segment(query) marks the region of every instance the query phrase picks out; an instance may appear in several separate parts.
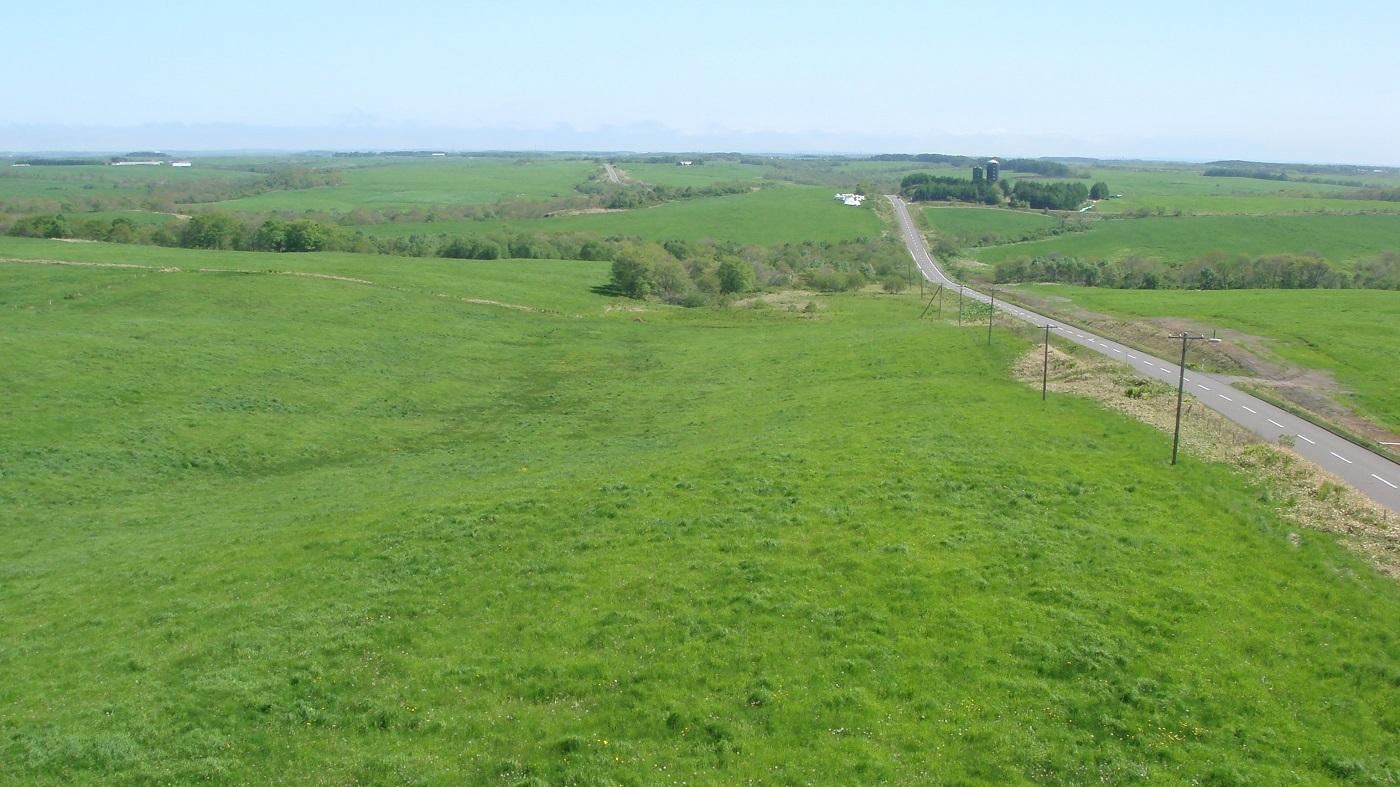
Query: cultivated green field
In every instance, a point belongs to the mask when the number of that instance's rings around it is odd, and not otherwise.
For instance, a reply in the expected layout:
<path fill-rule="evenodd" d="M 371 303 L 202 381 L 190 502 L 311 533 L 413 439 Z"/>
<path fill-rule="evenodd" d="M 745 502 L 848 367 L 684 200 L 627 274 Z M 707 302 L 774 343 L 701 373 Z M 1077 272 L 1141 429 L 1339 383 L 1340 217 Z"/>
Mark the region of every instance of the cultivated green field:
<path fill-rule="evenodd" d="M 350 211 L 356 208 L 378 209 L 457 204 L 479 204 L 519 198 L 539 199 L 576 194 L 574 187 L 599 170 L 599 166 L 591 161 L 538 158 L 447 158 L 417 158 L 382 161 L 344 169 L 344 184 L 292 191 L 280 191 L 216 203 L 214 207 L 241 212 L 283 211 Z"/>
<path fill-rule="evenodd" d="M 1400 249 L 1400 215 L 1301 215 L 1297 216 L 1214 216 L 1103 220 L 1086 231 L 1035 241 L 977 249 L 970 252 L 979 260 L 990 263 L 1021 257 L 1036 257 L 1054 252 L 1071 257 L 1119 260 L 1132 256 L 1157 258 L 1167 262 L 1184 262 L 1212 252 L 1253 255 L 1316 253 L 1332 261 L 1342 263 L 1375 256 L 1382 252 Z"/>
<path fill-rule="evenodd" d="M 651 240 L 725 240 L 766 245 L 810 241 L 837 241 L 879 235 L 882 223 L 869 205 L 857 209 L 837 203 L 826 188 L 806 186 L 781 186 L 748 193 L 677 201 L 631 210 L 525 219 L 365 225 L 357 229 L 377 237 L 448 234 L 452 235 L 507 234 L 513 232 L 593 232 L 603 236 L 635 236 Z"/>
<path fill-rule="evenodd" d="M 766 174 L 772 170 L 767 167 L 720 160 L 684 167 L 673 164 L 656 164 L 621 162 L 614 165 L 632 179 L 646 183 L 677 187 L 692 186 L 696 187 L 728 182 L 761 182 Z"/>
<path fill-rule="evenodd" d="M 945 236 L 960 244 L 973 244 L 983 241 L 994 243 L 1019 238 L 1025 233 L 1053 227 L 1059 222 L 1058 218 L 1035 212 L 994 208 L 951 207 L 925 207 L 921 212 L 924 224 L 938 236 Z"/>
<path fill-rule="evenodd" d="M 1109 168 L 1091 170 L 1091 181 L 1105 181 L 1113 194 L 1123 193 L 1123 198 L 1099 202 L 1096 211 L 1107 213 L 1128 212 L 1141 209 L 1194 214 L 1242 214 L 1382 211 L 1400 214 L 1400 203 L 1335 198 L 1355 187 L 1292 181 L 1284 182 L 1234 177 L 1207 177 L 1200 173 L 1206 168 Z M 1378 175 L 1371 179 L 1380 185 L 1392 185 L 1392 180 Z"/>
<path fill-rule="evenodd" d="M 1179 316 L 1264 339 L 1258 347 L 1268 356 L 1301 367 L 1327 370 L 1348 393 L 1339 398 L 1388 428 L 1400 434 L 1400 392 L 1395 358 L 1400 355 L 1400 292 L 1372 290 L 1310 290 L 1158 291 L 1123 290 L 1051 285 L 1023 285 L 1011 289 L 1036 298 L 1062 299 L 1089 311 L 1136 319 Z"/>
<path fill-rule="evenodd" d="M 92 165 L 12 167 L 0 164 L 0 199 L 16 197 L 54 200 L 61 203 L 79 200 L 86 196 L 101 197 L 119 197 L 144 196 L 150 187 L 208 182 L 235 183 L 251 183 L 264 176 L 257 173 L 209 166 L 202 161 L 196 161 L 195 166 L 188 168 L 174 168 L 167 166 L 124 166 Z"/>
<path fill-rule="evenodd" d="M 176 272 L 0 262 L 0 378 L 7 409 L 0 431 L 0 774 L 17 783 L 909 783 L 1122 782 L 1271 784 L 1390 779 L 1398 768 L 1400 590 L 1332 541 L 1283 522 L 1228 468 L 1190 460 L 1168 467 L 1165 435 L 1070 396 L 1041 400 L 1006 374 L 1024 342 L 916 319 L 913 297 L 850 295 L 822 298 L 816 319 L 782 309 L 606 311 L 604 263 L 472 262 L 322 255 L 215 253 L 33 241 L 5 243 L 3 252 L 133 264 L 137 255 Z M 303 276 L 195 272 L 200 268 L 357 273 L 371 284 Z"/>

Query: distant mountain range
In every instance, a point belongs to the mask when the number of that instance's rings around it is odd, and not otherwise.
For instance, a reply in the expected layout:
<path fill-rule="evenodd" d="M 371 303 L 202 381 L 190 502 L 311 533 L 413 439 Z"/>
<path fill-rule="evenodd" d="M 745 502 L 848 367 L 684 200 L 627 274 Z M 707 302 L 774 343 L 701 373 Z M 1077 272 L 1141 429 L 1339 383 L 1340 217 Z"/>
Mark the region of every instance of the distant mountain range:
<path fill-rule="evenodd" d="M 653 122 L 581 129 L 565 124 L 536 128 L 501 127 L 455 128 L 415 124 L 353 123 L 312 126 L 266 126 L 231 123 L 190 124 L 160 123 L 131 126 L 0 125 L 0 150 L 21 153 L 118 153 L 131 150 L 221 153 L 376 150 L 653 151 L 776 153 L 917 153 L 934 150 L 974 156 L 992 150 L 1008 156 L 1053 157 L 1060 161 L 1129 160 L 1210 162 L 1234 154 L 1240 158 L 1316 164 L 1359 162 L 1374 157 L 1339 145 L 1338 150 L 1296 151 L 1274 146 L 1271 142 L 1226 139 L 1144 140 L 992 131 L 966 134 L 928 133 L 734 131 L 721 129 L 685 133 Z M 1379 164 L 1400 165 L 1400 159 Z"/>

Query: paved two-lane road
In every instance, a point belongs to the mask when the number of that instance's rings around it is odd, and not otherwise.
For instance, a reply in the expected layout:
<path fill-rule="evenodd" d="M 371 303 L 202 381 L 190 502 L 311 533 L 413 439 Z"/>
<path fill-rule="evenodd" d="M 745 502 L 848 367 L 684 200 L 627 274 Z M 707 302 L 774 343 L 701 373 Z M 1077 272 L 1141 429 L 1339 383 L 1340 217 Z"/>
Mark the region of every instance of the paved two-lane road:
<path fill-rule="evenodd" d="M 1272 443 L 1283 435 L 1292 438 L 1296 452 L 1343 480 L 1390 510 L 1400 512 L 1400 466 L 1384 457 L 1233 387 L 1223 379 L 1212 375 L 1188 370 L 1186 374 L 1186 390 L 1207 406 Z M 1103 338 L 1061 321 L 1032 312 L 1016 305 L 998 301 L 995 305 L 998 310 L 1039 327 L 1051 325 L 1059 336 L 1127 364 L 1143 375 L 1176 385 L 1180 370 L 1177 365 Z M 896 213 L 904 241 L 925 279 L 933 283 L 956 288 L 961 286 L 946 275 L 933 260 L 902 199 L 888 195 Z M 990 296 L 965 288 L 965 296 L 987 303 Z"/>

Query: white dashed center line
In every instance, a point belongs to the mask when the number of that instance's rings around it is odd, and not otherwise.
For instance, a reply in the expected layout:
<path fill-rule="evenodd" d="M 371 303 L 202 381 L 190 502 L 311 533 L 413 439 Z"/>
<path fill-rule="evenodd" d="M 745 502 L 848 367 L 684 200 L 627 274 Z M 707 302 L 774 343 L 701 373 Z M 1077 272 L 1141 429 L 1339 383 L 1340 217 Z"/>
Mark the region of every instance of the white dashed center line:
<path fill-rule="evenodd" d="M 1253 414 L 1258 414 L 1256 413 L 1258 412 L 1251 408 L 1247 405 L 1242 405 L 1243 409 Z"/>
<path fill-rule="evenodd" d="M 1375 474 L 1371 474 L 1372 477 L 1380 481 L 1393 489 L 1400 489 L 1397 485 Z"/>
<path fill-rule="evenodd" d="M 1217 394 L 1218 397 L 1227 401 L 1234 402 L 1231 398 L 1226 396 L 1222 394 Z"/>
<path fill-rule="evenodd" d="M 1331 455 L 1349 464 L 1352 464 L 1352 461 L 1334 452 L 1329 452 Z"/>
<path fill-rule="evenodd" d="M 1212 390 L 1210 388 L 1202 384 L 1198 384 L 1198 387 L 1204 390 L 1208 391 Z"/>
<path fill-rule="evenodd" d="M 1273 419 L 1269 418 L 1268 422 L 1280 428 L 1284 428 L 1284 425 L 1278 422 Z"/>
<path fill-rule="evenodd" d="M 1315 441 L 1312 440 L 1300 434 L 1296 436 L 1310 444 L 1316 445 Z"/>

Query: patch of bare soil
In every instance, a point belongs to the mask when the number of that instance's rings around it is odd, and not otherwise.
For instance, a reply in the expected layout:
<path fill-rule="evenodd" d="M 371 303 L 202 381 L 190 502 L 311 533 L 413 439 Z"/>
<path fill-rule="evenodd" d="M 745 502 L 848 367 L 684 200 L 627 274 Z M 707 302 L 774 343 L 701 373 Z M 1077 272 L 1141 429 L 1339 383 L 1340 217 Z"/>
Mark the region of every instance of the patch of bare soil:
<path fill-rule="evenodd" d="M 0 257 L 0 263 L 43 265 L 103 268 L 128 269 L 172 273 L 181 271 L 179 267 L 167 266 L 162 267 L 123 263 L 86 262 L 61 260 L 18 258 Z"/>
<path fill-rule="evenodd" d="M 90 239 L 68 238 L 53 238 L 50 240 L 67 243 L 97 243 L 97 240 Z"/>
<path fill-rule="evenodd" d="M 525 305 L 513 304 L 487 299 L 456 297 L 439 293 L 435 297 L 457 300 L 461 302 L 470 304 L 491 306 L 508 309 L 533 313 L 541 313 L 549 311 L 541 308 Z"/>
<path fill-rule="evenodd" d="M 604 313 L 618 312 L 644 312 L 648 310 L 645 306 L 637 304 L 619 303 L 609 303 L 604 305 L 603 310 Z"/>
<path fill-rule="evenodd" d="M 607 213 L 626 212 L 627 209 L 620 209 L 597 207 L 590 208 L 570 209 L 555 211 L 544 214 L 545 217 L 556 217 Z"/>
<path fill-rule="evenodd" d="M 814 300 L 819 297 L 816 292 L 803 290 L 784 290 L 776 292 L 766 292 L 733 301 L 732 306 L 738 308 L 757 308 L 768 307 L 783 308 L 795 311 L 806 310 L 810 305 L 812 313 L 818 310 Z"/>
<path fill-rule="evenodd" d="M 1301 526 L 1339 535 L 1343 544 L 1360 554 L 1386 575 L 1400 581 L 1400 519 L 1333 476 L 1284 447 L 1269 444 L 1188 396 L 1183 409 L 1182 451 L 1198 457 L 1231 465 L 1264 490 L 1264 497 L 1287 519 Z M 1176 402 L 1174 387 L 1138 375 L 1131 369 L 1105 358 L 1074 356 L 1051 347 L 1049 383 L 1050 391 L 1086 396 L 1168 433 L 1173 430 Z M 1042 348 L 1037 348 L 1022 356 L 1013 368 L 1016 379 L 1039 388 L 1042 380 Z"/>

